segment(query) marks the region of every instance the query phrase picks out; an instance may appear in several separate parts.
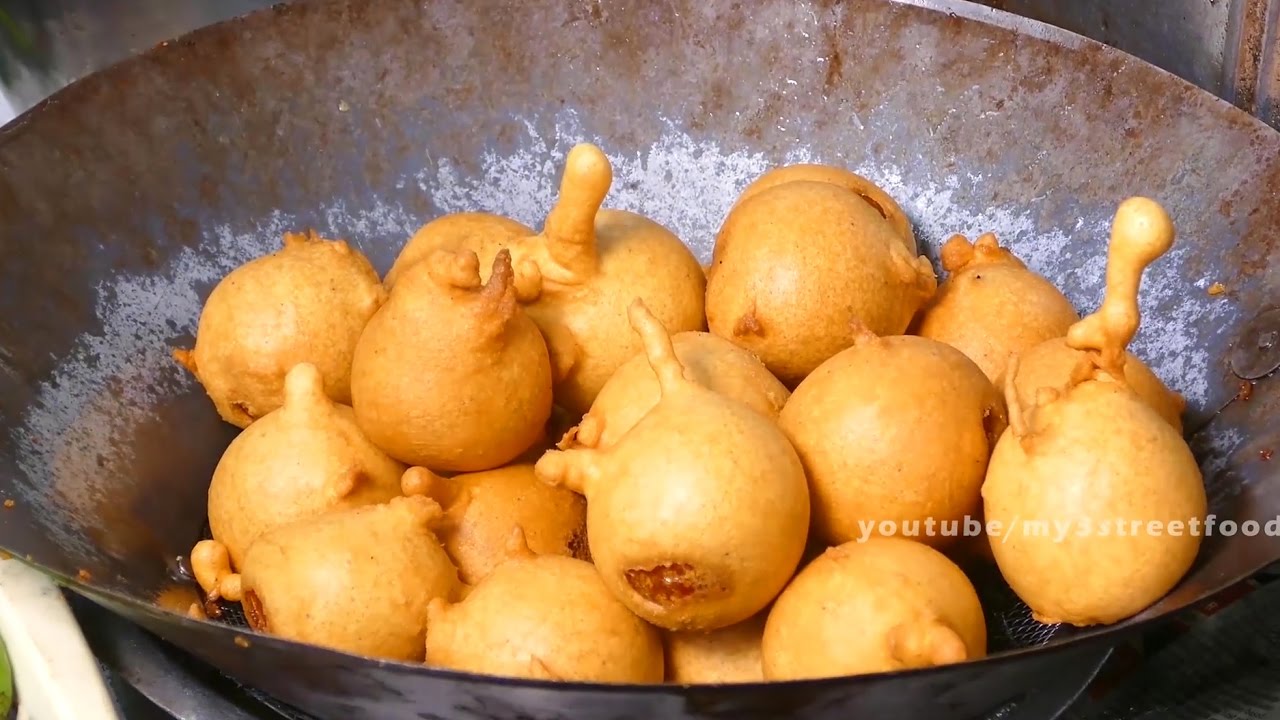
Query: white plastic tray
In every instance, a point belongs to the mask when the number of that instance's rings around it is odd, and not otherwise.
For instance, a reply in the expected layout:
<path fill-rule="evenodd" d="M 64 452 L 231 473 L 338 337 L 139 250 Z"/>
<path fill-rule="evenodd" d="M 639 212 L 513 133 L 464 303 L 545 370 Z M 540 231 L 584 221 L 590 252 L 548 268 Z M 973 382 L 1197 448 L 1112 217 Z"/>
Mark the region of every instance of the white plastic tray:
<path fill-rule="evenodd" d="M 89 649 L 84 637 L 59 588 L 45 575 L 13 559 L 0 561 L 0 632 L 13 669 L 19 720 L 120 720 L 95 658 Z"/>

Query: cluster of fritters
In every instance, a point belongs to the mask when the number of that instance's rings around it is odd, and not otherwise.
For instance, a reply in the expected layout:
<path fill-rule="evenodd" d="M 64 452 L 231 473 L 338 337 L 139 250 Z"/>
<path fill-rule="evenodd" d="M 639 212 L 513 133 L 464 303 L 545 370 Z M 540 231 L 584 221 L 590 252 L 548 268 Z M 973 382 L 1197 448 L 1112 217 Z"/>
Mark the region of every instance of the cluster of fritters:
<path fill-rule="evenodd" d="M 951 238 L 940 250 L 944 282 L 918 248 L 910 221 L 892 197 L 864 177 L 830 165 L 793 165 L 770 170 L 745 188 L 723 222 L 706 268 L 672 231 L 637 213 L 603 208 L 613 176 L 602 150 L 584 143 L 565 158 L 559 195 L 540 230 L 479 210 L 436 217 L 410 238 L 385 278 L 350 244 L 309 233 L 285 235 L 283 249 L 235 268 L 212 290 L 200 316 L 193 348 L 174 355 L 203 386 L 222 418 L 243 429 L 224 452 L 209 486 L 209 538 L 193 548 L 189 563 L 207 601 L 193 615 L 239 601 L 253 630 L 361 655 L 491 675 L 565 681 L 719 683 L 856 675 L 960 662 L 987 654 L 985 614 L 965 568 L 993 564 L 1041 623 L 1113 624 L 1151 606 L 1185 575 L 1200 546 L 1197 533 L 1069 532 L 1101 520 L 1190 524 L 1206 512 L 1202 477 L 1180 429 L 1184 401 L 1126 348 L 1137 330 L 1140 277 L 1173 244 L 1173 225 L 1157 202 L 1126 199 L 1114 217 L 1104 303 L 1083 319 L 1061 291 L 988 235 Z M 975 525 L 1003 531 L 965 536 Z"/>

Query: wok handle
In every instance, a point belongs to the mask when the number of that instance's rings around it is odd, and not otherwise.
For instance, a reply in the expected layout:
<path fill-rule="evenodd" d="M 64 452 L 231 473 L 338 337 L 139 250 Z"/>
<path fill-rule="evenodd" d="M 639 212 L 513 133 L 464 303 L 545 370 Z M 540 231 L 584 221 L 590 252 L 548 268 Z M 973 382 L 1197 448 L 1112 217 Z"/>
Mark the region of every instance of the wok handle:
<path fill-rule="evenodd" d="M 42 720 L 120 720 L 99 668 L 60 590 L 48 576 L 13 559 L 0 561 L 0 632 L 10 659 L 17 691 L 19 720 L 38 718 Z"/>

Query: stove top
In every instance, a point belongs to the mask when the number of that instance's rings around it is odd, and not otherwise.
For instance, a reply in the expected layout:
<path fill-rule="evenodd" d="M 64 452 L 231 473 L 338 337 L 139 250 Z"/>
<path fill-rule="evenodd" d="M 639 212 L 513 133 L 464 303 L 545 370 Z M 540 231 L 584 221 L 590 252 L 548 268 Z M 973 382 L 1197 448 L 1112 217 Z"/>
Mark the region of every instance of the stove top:
<path fill-rule="evenodd" d="M 131 720 L 315 720 L 257 691 L 243 686 L 142 629 L 74 593 L 63 592 L 80 625 L 86 640 L 100 663 L 110 691 L 117 703 L 119 716 Z"/>

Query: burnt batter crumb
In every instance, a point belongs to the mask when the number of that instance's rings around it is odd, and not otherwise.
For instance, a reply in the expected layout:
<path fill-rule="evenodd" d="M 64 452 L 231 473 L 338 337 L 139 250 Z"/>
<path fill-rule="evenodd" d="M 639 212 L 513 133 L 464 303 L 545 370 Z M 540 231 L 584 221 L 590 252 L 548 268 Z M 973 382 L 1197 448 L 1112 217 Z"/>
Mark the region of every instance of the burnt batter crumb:
<path fill-rule="evenodd" d="M 269 623 L 260 599 L 253 590 L 245 590 L 242 596 L 242 607 L 248 624 L 253 630 L 264 633 L 269 632 Z"/>
<path fill-rule="evenodd" d="M 571 557 L 588 562 L 592 562 L 592 558 L 586 533 L 585 526 L 575 529 L 566 545 Z"/>
<path fill-rule="evenodd" d="M 211 619 L 221 619 L 223 615 L 223 610 L 221 604 L 215 599 L 205 600 L 203 604 L 204 614 Z"/>

